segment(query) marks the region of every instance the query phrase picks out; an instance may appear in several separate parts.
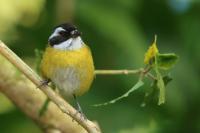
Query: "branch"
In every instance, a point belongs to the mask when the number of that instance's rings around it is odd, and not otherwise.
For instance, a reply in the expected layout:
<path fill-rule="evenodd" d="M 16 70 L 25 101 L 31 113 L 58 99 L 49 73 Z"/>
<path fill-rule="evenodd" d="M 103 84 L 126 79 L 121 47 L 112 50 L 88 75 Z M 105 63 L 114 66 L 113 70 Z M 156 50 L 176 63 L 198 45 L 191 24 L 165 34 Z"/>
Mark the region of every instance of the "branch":
<path fill-rule="evenodd" d="M 79 125 L 75 122 L 72 122 L 72 120 L 70 116 L 66 115 L 60 111 L 60 109 L 52 102 L 50 102 L 48 108 L 42 117 L 39 117 L 39 111 L 43 105 L 46 99 L 46 97 L 44 93 L 38 89 L 36 89 L 35 85 L 29 80 L 21 73 L 7 60 L 2 56 L 0 54 L 0 65 L 1 63 L 0 70 L 0 92 L 4 94 L 7 97 L 19 108 L 29 117 L 46 133 L 55 133 L 55 131 L 59 132 L 60 133 L 86 133 L 87 131 L 85 130 Z"/>
<path fill-rule="evenodd" d="M 144 76 L 145 76 L 151 79 L 152 80 L 156 80 L 156 77 L 149 72 L 151 69 L 151 67 L 146 67 L 148 68 L 142 68 L 131 70 L 124 69 L 120 70 L 95 70 L 95 74 L 98 75 L 122 75 L 122 74 L 126 75 L 135 74 L 139 74 L 142 79 Z"/>
<path fill-rule="evenodd" d="M 95 70 L 95 74 L 98 75 L 113 75 L 126 74 L 124 75 L 133 74 L 139 74 L 144 71 L 143 70 L 143 69 L 128 70 L 124 69 L 125 70 Z"/>
<path fill-rule="evenodd" d="M 57 105 L 62 112 L 70 116 L 77 122 L 85 129 L 90 133 L 99 133 L 101 132 L 99 128 L 91 121 L 82 119 L 80 114 L 74 115 L 76 114 L 76 110 L 68 103 L 57 94 L 48 86 L 43 86 L 39 88 L 41 89 L 39 90 L 43 91 L 50 100 Z M 27 65 L 13 52 L 2 42 L 0 40 L 0 53 L 16 67 L 30 80 L 37 86 L 40 86 L 42 79 Z"/>

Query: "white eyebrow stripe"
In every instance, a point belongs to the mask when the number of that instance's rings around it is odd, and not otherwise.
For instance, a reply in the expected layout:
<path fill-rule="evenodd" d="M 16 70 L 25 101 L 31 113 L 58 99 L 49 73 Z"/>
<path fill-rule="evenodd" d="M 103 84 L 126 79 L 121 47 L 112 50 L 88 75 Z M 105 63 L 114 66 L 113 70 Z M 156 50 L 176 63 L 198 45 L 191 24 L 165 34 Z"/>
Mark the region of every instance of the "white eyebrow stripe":
<path fill-rule="evenodd" d="M 52 37 L 58 36 L 60 31 L 64 31 L 66 30 L 61 27 L 57 27 L 59 28 L 56 28 L 52 34 L 50 35 L 49 39 L 54 38 Z"/>

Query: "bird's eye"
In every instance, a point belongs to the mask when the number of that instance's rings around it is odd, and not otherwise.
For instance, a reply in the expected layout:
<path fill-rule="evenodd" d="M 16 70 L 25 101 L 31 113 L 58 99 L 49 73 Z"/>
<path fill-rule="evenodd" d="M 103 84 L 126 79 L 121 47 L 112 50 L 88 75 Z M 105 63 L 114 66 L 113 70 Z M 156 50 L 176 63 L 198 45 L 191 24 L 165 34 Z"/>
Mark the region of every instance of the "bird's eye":
<path fill-rule="evenodd" d="M 58 33 L 62 36 L 65 36 L 66 34 L 66 32 L 65 31 L 61 31 Z"/>

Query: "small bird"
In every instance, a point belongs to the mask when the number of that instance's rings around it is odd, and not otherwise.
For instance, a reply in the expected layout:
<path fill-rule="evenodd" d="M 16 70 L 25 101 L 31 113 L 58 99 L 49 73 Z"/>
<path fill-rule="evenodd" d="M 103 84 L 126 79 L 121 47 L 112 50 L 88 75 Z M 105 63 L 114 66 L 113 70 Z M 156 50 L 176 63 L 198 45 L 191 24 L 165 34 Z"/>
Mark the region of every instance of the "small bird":
<path fill-rule="evenodd" d="M 73 24 L 67 23 L 66 23 L 58 25 L 50 36 L 48 40 L 48 45 L 43 55 L 41 63 L 41 73 L 44 79 L 42 83 L 43 85 L 47 85 L 51 81 L 58 89 L 61 95 L 65 98 L 74 98 L 77 104 L 77 109 L 82 115 L 82 110 L 79 103 L 78 102 L 76 97 L 81 95 L 88 91 L 94 78 L 94 67 L 92 55 L 90 49 L 83 41 L 81 37 L 81 33 Z"/>

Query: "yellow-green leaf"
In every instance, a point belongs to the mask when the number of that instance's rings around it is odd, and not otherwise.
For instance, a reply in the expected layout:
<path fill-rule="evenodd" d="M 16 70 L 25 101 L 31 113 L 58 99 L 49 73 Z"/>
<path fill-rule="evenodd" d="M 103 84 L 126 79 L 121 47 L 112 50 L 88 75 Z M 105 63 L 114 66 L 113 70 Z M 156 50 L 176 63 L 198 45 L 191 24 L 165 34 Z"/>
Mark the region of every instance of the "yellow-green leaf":
<path fill-rule="evenodd" d="M 150 64 L 150 62 L 158 53 L 159 52 L 156 44 L 157 37 L 155 34 L 155 38 L 153 43 L 149 48 L 145 54 L 144 63 L 146 64 Z"/>

